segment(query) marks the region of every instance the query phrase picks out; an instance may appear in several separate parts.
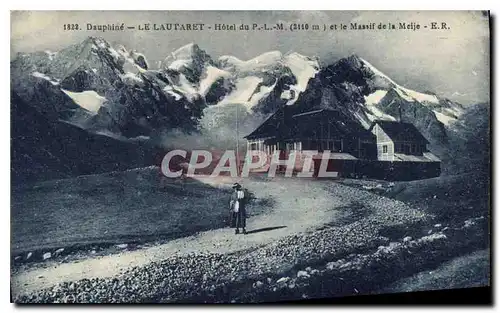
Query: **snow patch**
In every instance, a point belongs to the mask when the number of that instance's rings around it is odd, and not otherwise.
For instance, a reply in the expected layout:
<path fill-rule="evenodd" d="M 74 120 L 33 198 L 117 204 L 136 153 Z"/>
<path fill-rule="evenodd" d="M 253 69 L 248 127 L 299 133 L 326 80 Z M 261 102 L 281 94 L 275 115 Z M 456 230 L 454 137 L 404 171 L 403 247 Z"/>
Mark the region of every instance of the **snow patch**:
<path fill-rule="evenodd" d="M 382 77 L 386 79 L 396 87 L 395 89 L 398 94 L 406 100 L 412 102 L 416 101 L 421 102 L 427 102 L 437 104 L 439 104 L 439 99 L 434 95 L 426 94 L 415 91 L 404 87 L 398 84 L 386 75 L 380 71 L 367 61 L 361 58 L 360 58 L 365 65 L 374 72 L 375 75 Z"/>
<path fill-rule="evenodd" d="M 376 90 L 376 91 L 367 96 L 363 97 L 365 98 L 365 103 L 368 105 L 372 105 L 377 104 L 384 98 L 387 93 L 387 90 Z"/>
<path fill-rule="evenodd" d="M 58 53 L 59 52 L 53 52 L 49 50 L 45 50 L 47 51 L 43 51 L 48 55 L 50 61 L 51 59 L 51 62 L 54 58 Z"/>
<path fill-rule="evenodd" d="M 369 108 L 370 110 L 376 118 L 377 119 L 381 119 L 385 120 L 396 121 L 396 117 L 395 119 L 393 116 L 386 114 L 380 110 L 375 106 L 370 106 Z"/>
<path fill-rule="evenodd" d="M 186 67 L 187 69 L 192 63 L 192 61 L 183 59 L 179 59 L 174 61 L 168 66 L 168 68 L 176 71 L 180 71 L 181 69 Z"/>
<path fill-rule="evenodd" d="M 134 60 L 134 63 L 137 62 L 138 59 L 142 57 L 143 60 L 145 64 L 146 68 L 150 69 L 149 68 L 149 63 L 146 58 L 145 55 L 134 50 L 130 53 L 131 58 Z M 138 65 L 139 64 L 135 64 L 138 66 L 142 69 L 143 68 Z"/>
<path fill-rule="evenodd" d="M 107 42 L 104 40 L 100 38 L 94 38 L 94 42 L 99 48 L 106 49 L 108 46 Z"/>
<path fill-rule="evenodd" d="M 182 97 L 183 96 L 176 92 L 175 92 L 171 85 L 168 85 L 164 87 L 163 90 L 164 91 L 170 95 L 176 98 L 175 99 L 175 100 L 179 101 Z"/>
<path fill-rule="evenodd" d="M 234 69 L 239 72 L 251 72 L 262 71 L 274 66 L 278 64 L 282 59 L 282 53 L 279 51 L 271 51 L 262 54 L 252 59 L 245 61 L 243 61 L 233 56 L 220 56 L 219 60 L 225 67 Z"/>
<path fill-rule="evenodd" d="M 31 74 L 31 75 L 35 77 L 43 79 L 48 81 L 53 85 L 59 85 L 59 82 L 55 80 L 54 80 L 45 74 L 36 71 Z"/>
<path fill-rule="evenodd" d="M 252 76 L 248 76 L 238 80 L 235 85 L 234 90 L 223 99 L 218 105 L 237 104 L 244 104 L 248 108 L 252 106 L 249 101 L 256 90 L 257 87 L 264 79 Z"/>
<path fill-rule="evenodd" d="M 457 117 L 463 114 L 463 110 L 462 109 L 457 107 L 458 106 L 453 106 L 449 108 L 445 108 L 444 110 L 454 116 L 458 116 Z"/>
<path fill-rule="evenodd" d="M 135 141 L 149 141 L 150 139 L 150 137 L 148 136 L 141 135 L 139 136 L 130 138 L 130 140 Z"/>
<path fill-rule="evenodd" d="M 301 93 L 305 91 L 310 79 L 314 77 L 319 71 L 319 65 L 317 61 L 296 53 L 291 53 L 284 56 L 280 51 L 272 51 L 260 55 L 250 60 L 244 61 L 232 56 L 220 56 L 219 61 L 223 67 L 229 70 L 237 72 L 240 77 L 246 74 L 254 73 L 258 76 L 262 73 L 273 71 L 278 71 L 283 68 L 288 67 L 298 82 L 294 85 L 291 85 L 289 90 L 282 93 L 281 98 L 288 100 L 286 104 L 291 105 L 295 103 Z M 258 103 L 258 101 L 270 93 L 275 86 L 269 87 L 262 86 L 258 92 L 254 95 L 257 80 L 263 81 L 261 78 L 246 76 L 236 83 L 239 91 L 225 100 L 233 100 L 233 97 L 241 96 L 237 102 L 245 103 L 249 108 Z M 241 90 L 243 86 L 247 91 Z M 251 101 L 247 98 L 251 96 Z"/>
<path fill-rule="evenodd" d="M 196 44 L 190 43 L 174 51 L 167 57 L 163 63 L 170 69 L 174 70 L 179 71 L 183 68 L 189 68 L 198 63 L 204 62 L 208 57 Z"/>
<path fill-rule="evenodd" d="M 431 95 L 418 92 L 413 90 L 407 89 L 403 87 L 400 86 L 406 93 L 415 99 L 420 102 L 428 102 L 432 103 L 437 104 L 439 103 L 439 99 L 434 95 Z"/>
<path fill-rule="evenodd" d="M 284 62 L 290 69 L 297 80 L 297 84 L 292 88 L 295 92 L 294 97 L 287 102 L 287 105 L 290 105 L 296 102 L 301 92 L 303 92 L 306 90 L 309 80 L 317 74 L 319 70 L 319 65 L 317 61 L 308 58 L 297 53 L 292 53 L 284 57 Z"/>
<path fill-rule="evenodd" d="M 136 74 L 129 72 L 126 73 L 120 76 L 120 77 L 125 84 L 130 85 L 136 85 L 143 86 L 144 84 L 144 82 L 141 77 L 140 77 Z"/>
<path fill-rule="evenodd" d="M 367 96 L 363 97 L 365 98 L 365 102 L 369 111 L 370 112 L 366 112 L 366 114 L 371 121 L 378 119 L 394 121 L 396 121 L 396 118 L 383 112 L 378 108 L 376 106 L 386 95 L 388 91 L 384 90 L 376 90 L 376 91 Z"/>
<path fill-rule="evenodd" d="M 276 85 L 276 81 L 272 86 L 267 86 L 261 85 L 258 91 L 253 94 L 247 105 L 250 108 L 258 104 L 259 101 L 269 95 L 269 93 L 273 90 Z"/>
<path fill-rule="evenodd" d="M 206 69 L 206 76 L 201 82 L 200 80 L 199 89 L 199 93 L 203 95 L 206 95 L 213 83 L 220 78 L 226 78 L 230 76 L 230 73 L 212 66 L 208 66 Z"/>
<path fill-rule="evenodd" d="M 178 83 L 173 85 L 173 89 L 174 89 L 184 95 L 189 99 L 193 99 L 198 93 L 196 89 L 187 79 L 184 74 L 179 74 L 179 79 Z"/>
<path fill-rule="evenodd" d="M 280 98 L 284 100 L 289 100 L 293 98 L 292 93 L 290 90 L 285 90 L 281 93 Z"/>
<path fill-rule="evenodd" d="M 435 110 L 433 111 L 437 119 L 446 126 L 448 126 L 453 122 L 457 120 L 454 118 L 439 112 Z"/>
<path fill-rule="evenodd" d="M 74 92 L 62 89 L 61 89 L 64 93 L 70 97 L 74 102 L 83 108 L 87 110 L 96 114 L 101 106 L 108 100 L 101 96 L 96 92 L 92 90 L 89 90 L 81 92 Z"/>
<path fill-rule="evenodd" d="M 405 100 L 409 102 L 415 102 L 415 99 L 414 99 L 409 96 L 402 90 L 398 88 L 393 88 L 393 90 L 395 90 L 397 94 Z"/>
<path fill-rule="evenodd" d="M 436 233 L 426 236 L 423 237 L 417 240 L 420 242 L 428 243 L 433 242 L 437 240 L 442 240 L 447 239 L 447 236 L 445 234 L 441 233 Z"/>

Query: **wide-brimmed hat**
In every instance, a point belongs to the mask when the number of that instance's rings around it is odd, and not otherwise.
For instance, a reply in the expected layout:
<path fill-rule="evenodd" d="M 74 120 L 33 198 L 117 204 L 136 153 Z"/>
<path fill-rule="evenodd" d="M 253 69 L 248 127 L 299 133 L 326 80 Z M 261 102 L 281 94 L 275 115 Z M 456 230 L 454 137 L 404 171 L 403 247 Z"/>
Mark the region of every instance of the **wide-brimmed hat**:
<path fill-rule="evenodd" d="M 232 186 L 233 189 L 240 189 L 242 186 L 238 183 L 234 183 Z"/>

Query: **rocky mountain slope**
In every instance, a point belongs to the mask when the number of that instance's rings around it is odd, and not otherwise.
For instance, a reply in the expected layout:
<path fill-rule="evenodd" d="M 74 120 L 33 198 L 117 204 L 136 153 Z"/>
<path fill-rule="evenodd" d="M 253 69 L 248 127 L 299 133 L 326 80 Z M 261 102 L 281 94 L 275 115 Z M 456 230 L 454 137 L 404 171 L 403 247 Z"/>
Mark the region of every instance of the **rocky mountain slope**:
<path fill-rule="evenodd" d="M 20 54 L 11 64 L 11 73 L 12 88 L 24 101 L 45 111 L 50 111 L 54 116 L 83 128 L 95 131 L 108 131 L 127 138 L 153 135 L 156 130 L 166 128 L 180 128 L 188 132 L 196 129 L 197 120 L 202 114 L 203 105 L 195 101 L 186 101 L 164 91 L 171 84 L 168 76 L 161 72 L 148 70 L 148 64 L 144 56 L 134 51 L 129 52 L 122 46 L 114 48 L 107 42 L 100 38 L 90 37 L 84 41 L 57 52 L 46 51 L 29 54 Z"/>
<path fill-rule="evenodd" d="M 11 177 L 14 184 L 37 180 L 45 180 L 53 178 L 68 177 L 79 175 L 124 170 L 132 167 L 143 166 L 160 162 L 163 155 L 162 150 L 154 147 L 146 142 L 117 139 L 106 135 L 88 132 L 70 123 L 54 119 L 49 115 L 35 109 L 20 98 L 14 91 L 11 95 Z"/>
<path fill-rule="evenodd" d="M 308 107 L 318 106 L 339 109 L 358 120 L 367 129 L 371 122 L 377 119 L 388 120 L 401 120 L 413 123 L 434 145 L 441 145 L 447 142 L 446 126 L 457 120 L 462 113 L 464 109 L 460 104 L 440 97 L 431 93 L 422 93 L 402 87 L 365 60 L 355 55 L 342 59 L 322 69 L 319 74 L 310 81 L 307 90 L 296 104 Z"/>
<path fill-rule="evenodd" d="M 227 134 L 219 128 L 233 129 L 234 108 L 237 106 L 243 110 L 239 117 L 242 130 L 256 126 L 267 116 L 282 106 L 295 106 L 304 111 L 316 106 L 340 109 L 367 128 L 374 119 L 402 120 L 414 123 L 438 151 L 448 143 L 447 129 L 460 118 L 464 110 L 462 105 L 429 92 L 421 93 L 401 86 L 363 59 L 355 55 L 341 59 L 328 66 L 320 66 L 318 60 L 292 52 L 284 54 L 278 51 L 271 51 L 245 61 L 232 56 L 221 56 L 216 60 L 195 44 L 189 44 L 171 52 L 153 69 L 144 55 L 121 46 L 114 47 L 102 38 L 90 37 L 82 42 L 56 52 L 46 51 L 18 55 L 11 63 L 11 89 L 26 106 L 26 110 L 34 110 L 52 122 L 64 122 L 81 129 L 86 133 L 105 135 L 116 140 L 144 140 L 165 145 L 165 133 L 195 133 L 202 137 L 197 142 L 214 133 Z M 27 128 L 21 137 L 37 136 Z M 13 105 L 13 119 L 16 115 L 17 106 Z"/>

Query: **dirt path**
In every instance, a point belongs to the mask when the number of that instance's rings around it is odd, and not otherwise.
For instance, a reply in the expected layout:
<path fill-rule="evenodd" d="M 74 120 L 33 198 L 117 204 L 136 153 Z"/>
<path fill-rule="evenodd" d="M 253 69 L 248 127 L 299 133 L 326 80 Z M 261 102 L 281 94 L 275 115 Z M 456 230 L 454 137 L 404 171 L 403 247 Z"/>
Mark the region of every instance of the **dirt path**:
<path fill-rule="evenodd" d="M 334 220 L 339 213 L 335 209 L 355 201 L 359 201 L 373 205 L 380 206 L 385 205 L 389 202 L 394 202 L 401 206 L 401 202 L 388 199 L 381 201 L 379 197 L 371 193 L 334 183 L 330 181 L 298 180 L 282 178 L 276 178 L 265 183 L 255 179 L 248 179 L 240 182 L 259 198 L 272 197 L 275 201 L 275 205 L 270 212 L 250 218 L 247 223 L 249 234 L 235 236 L 233 229 L 223 228 L 199 233 L 193 236 L 177 239 L 161 245 L 134 251 L 129 251 L 111 255 L 91 258 L 76 262 L 50 265 L 46 268 L 33 269 L 20 272 L 12 277 L 12 290 L 13 296 L 52 286 L 57 283 L 95 277 L 114 277 L 130 267 L 145 265 L 152 261 L 162 260 L 176 254 L 184 254 L 192 252 L 205 252 L 228 253 L 239 251 L 267 244 L 289 235 L 309 231 Z M 233 181 L 209 181 L 204 181 L 213 185 L 220 184 L 231 184 Z"/>

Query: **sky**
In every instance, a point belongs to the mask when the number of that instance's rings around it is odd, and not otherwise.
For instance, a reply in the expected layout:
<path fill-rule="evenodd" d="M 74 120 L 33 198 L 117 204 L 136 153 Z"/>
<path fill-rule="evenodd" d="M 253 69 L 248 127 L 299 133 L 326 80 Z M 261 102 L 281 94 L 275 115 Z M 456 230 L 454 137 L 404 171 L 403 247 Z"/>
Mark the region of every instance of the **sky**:
<path fill-rule="evenodd" d="M 488 17 L 478 11 L 262 11 L 12 11 L 11 16 L 11 59 L 19 52 L 30 52 L 48 50 L 55 51 L 84 40 L 87 36 L 101 36 L 113 45 L 122 44 L 129 50 L 134 49 L 145 54 L 150 64 L 155 64 L 183 45 L 194 42 L 214 58 L 224 55 L 231 55 L 244 60 L 272 50 L 278 50 L 284 53 L 293 51 L 304 55 L 318 57 L 321 64 L 328 64 L 355 53 L 368 61 L 399 84 L 418 91 L 430 91 L 465 105 L 489 101 L 490 93 L 490 38 Z M 76 23 L 85 27 L 87 23 L 98 24 L 117 24 L 136 25 L 144 23 L 203 23 L 212 25 L 216 23 L 233 24 L 252 23 L 273 25 L 279 23 L 303 23 L 323 25 L 356 23 L 361 24 L 378 23 L 417 23 L 421 25 L 421 30 L 391 30 L 283 31 L 216 31 L 206 29 L 202 31 L 126 31 L 122 32 L 64 31 L 63 24 Z M 433 30 L 422 28 L 432 22 L 446 22 L 449 29 Z"/>

